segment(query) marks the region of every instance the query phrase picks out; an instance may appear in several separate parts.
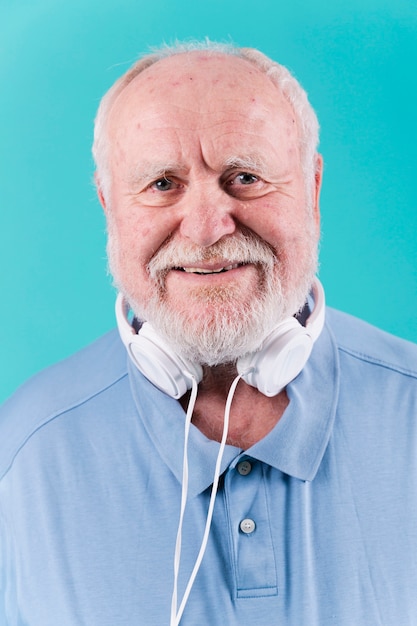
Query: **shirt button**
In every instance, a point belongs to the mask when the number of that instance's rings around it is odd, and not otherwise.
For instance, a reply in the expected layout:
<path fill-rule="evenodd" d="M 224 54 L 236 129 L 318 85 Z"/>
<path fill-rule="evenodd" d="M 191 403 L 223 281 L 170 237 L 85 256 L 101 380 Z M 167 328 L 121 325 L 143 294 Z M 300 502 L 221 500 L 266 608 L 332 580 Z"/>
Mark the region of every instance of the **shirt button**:
<path fill-rule="evenodd" d="M 245 519 L 241 521 L 240 525 L 240 529 L 243 533 L 247 534 L 251 534 L 255 529 L 256 526 L 254 521 L 251 519 Z"/>
<path fill-rule="evenodd" d="M 252 466 L 250 462 L 245 460 L 237 464 L 237 470 L 240 475 L 244 476 L 248 475 L 251 471 L 252 470 Z"/>

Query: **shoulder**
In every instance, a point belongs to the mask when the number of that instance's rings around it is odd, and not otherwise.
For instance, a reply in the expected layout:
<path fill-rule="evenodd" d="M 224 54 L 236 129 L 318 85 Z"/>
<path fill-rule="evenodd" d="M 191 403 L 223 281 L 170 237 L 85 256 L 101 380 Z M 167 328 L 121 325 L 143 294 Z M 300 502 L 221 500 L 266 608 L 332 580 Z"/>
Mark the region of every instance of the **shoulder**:
<path fill-rule="evenodd" d="M 405 340 L 390 334 L 364 321 L 350 315 L 328 307 L 326 314 L 326 321 L 334 336 L 339 351 L 352 359 L 389 369 L 417 379 L 417 344 Z"/>
<path fill-rule="evenodd" d="M 6 401 L 0 409 L 0 478 L 7 469 L 8 461 L 34 432 L 49 421 L 100 394 L 127 375 L 126 352 L 115 329 L 87 347 L 68 358 L 50 367 L 31 378 Z"/>

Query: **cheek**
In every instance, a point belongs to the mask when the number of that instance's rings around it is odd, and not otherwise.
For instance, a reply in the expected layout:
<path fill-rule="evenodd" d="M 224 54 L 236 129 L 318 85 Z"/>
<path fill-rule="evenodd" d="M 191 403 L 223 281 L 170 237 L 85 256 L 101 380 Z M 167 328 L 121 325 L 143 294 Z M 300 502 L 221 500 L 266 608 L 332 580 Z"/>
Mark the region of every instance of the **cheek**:
<path fill-rule="evenodd" d="M 241 225 L 250 230 L 267 243 L 275 250 L 279 249 L 287 238 L 292 229 L 287 217 L 281 209 L 277 209 L 277 206 L 273 203 L 266 202 L 259 206 L 255 207 L 251 206 L 249 210 L 245 211 L 238 216 L 239 221 Z"/>
<path fill-rule="evenodd" d="M 170 232 L 168 228 L 158 220 L 152 219 L 147 215 L 141 214 L 137 212 L 125 212 L 122 214 L 116 214 L 109 227 L 115 232 L 118 240 L 121 258 L 126 260 L 131 259 L 144 264 L 147 264 L 155 252 L 163 244 Z"/>
<path fill-rule="evenodd" d="M 279 202 L 275 200 L 270 200 L 266 199 L 256 204 L 244 209 L 239 216 L 239 220 L 243 226 L 247 227 L 269 244 L 276 250 L 304 239 L 306 233 L 311 227 L 310 223 L 311 219 L 307 214 L 305 206 L 305 197 L 301 194 L 296 197 L 280 198 Z"/>

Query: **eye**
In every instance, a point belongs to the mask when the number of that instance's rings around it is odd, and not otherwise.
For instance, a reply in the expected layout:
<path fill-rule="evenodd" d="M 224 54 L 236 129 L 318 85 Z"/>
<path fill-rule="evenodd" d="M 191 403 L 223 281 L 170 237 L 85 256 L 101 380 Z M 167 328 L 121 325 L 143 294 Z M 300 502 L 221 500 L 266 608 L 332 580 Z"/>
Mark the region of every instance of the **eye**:
<path fill-rule="evenodd" d="M 158 191 L 163 191 L 161 192 L 170 191 L 174 186 L 174 185 L 173 181 L 166 177 L 163 177 L 153 182 L 151 186 L 150 187 L 157 190 Z"/>
<path fill-rule="evenodd" d="M 258 177 L 248 172 L 239 172 L 238 174 L 231 178 L 227 181 L 227 185 L 231 186 L 242 185 L 251 185 L 259 181 Z"/>
<path fill-rule="evenodd" d="M 226 192 L 233 196 L 250 199 L 256 197 L 264 192 L 265 188 L 265 182 L 263 179 L 256 175 L 246 171 L 239 171 L 230 174 L 224 183 Z"/>
<path fill-rule="evenodd" d="M 249 185 L 254 183 L 258 181 L 258 177 L 250 173 L 246 172 L 243 172 L 239 174 L 236 178 L 240 184 L 245 185 Z"/>
<path fill-rule="evenodd" d="M 157 178 L 149 178 L 149 182 L 140 190 L 138 195 L 144 203 L 150 206 L 161 207 L 171 205 L 176 202 L 181 198 L 185 188 L 184 182 L 176 176 L 168 172 Z"/>

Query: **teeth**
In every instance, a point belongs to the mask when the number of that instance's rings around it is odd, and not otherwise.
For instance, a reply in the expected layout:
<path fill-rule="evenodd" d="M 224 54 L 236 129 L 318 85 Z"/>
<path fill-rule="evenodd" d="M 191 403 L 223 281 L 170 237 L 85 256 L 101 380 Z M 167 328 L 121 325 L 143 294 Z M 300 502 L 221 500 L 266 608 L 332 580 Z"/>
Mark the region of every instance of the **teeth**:
<path fill-rule="evenodd" d="M 240 266 L 238 265 L 240 264 L 235 264 L 227 266 L 226 266 L 222 268 L 214 270 L 194 267 L 196 268 L 191 267 L 181 268 L 181 269 L 187 273 L 209 274 L 215 273 L 219 273 L 230 270 L 235 269 Z"/>

